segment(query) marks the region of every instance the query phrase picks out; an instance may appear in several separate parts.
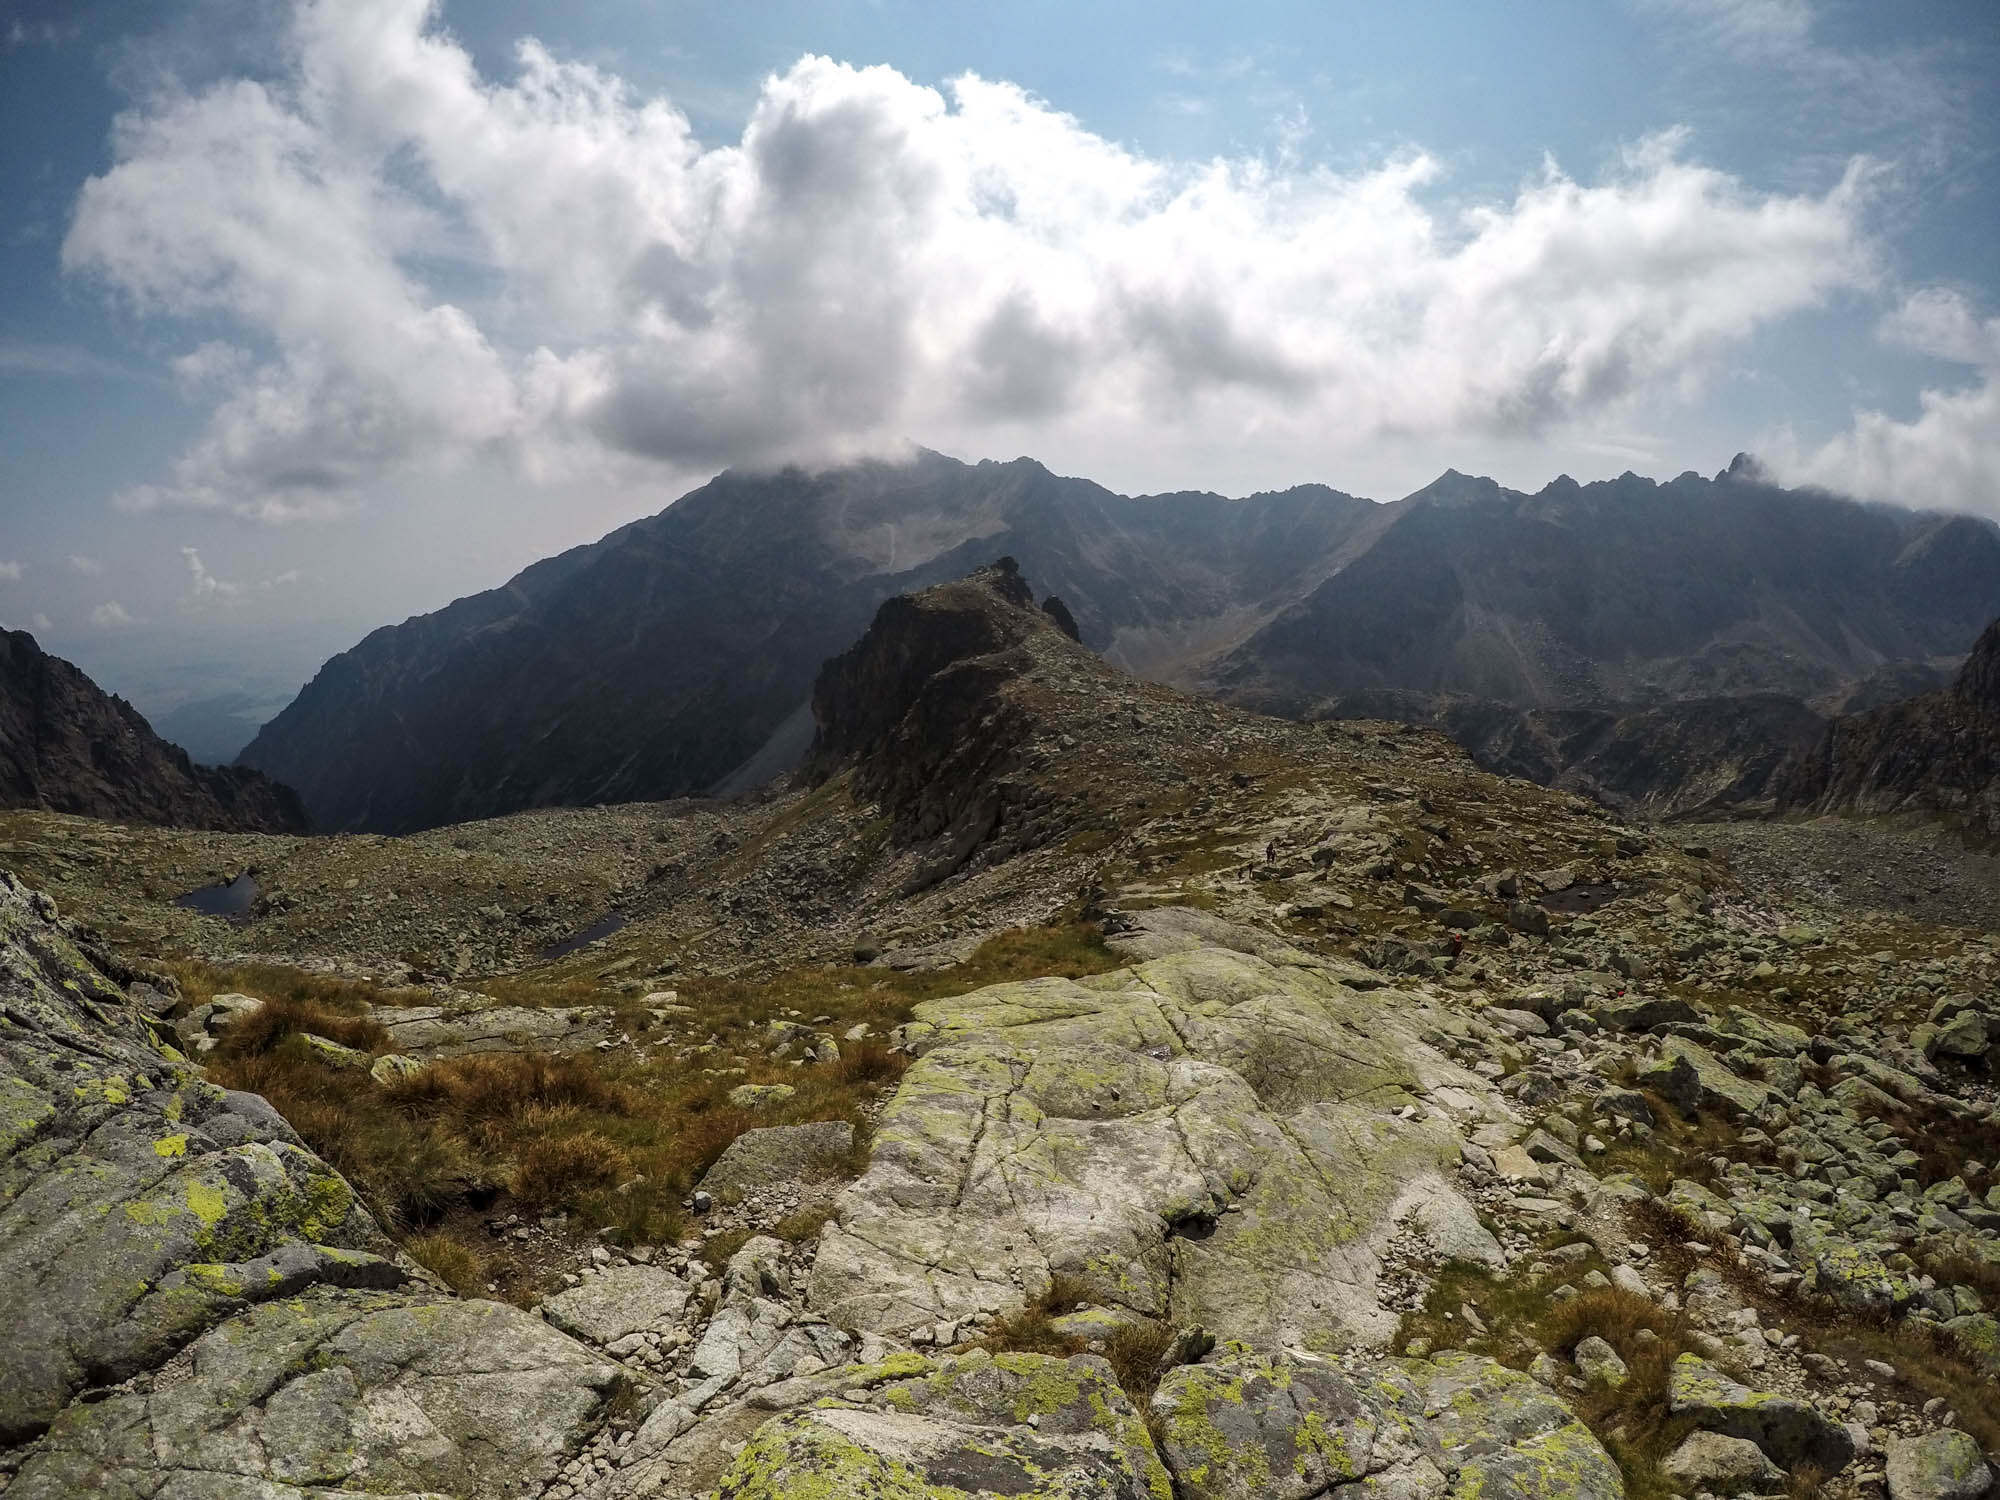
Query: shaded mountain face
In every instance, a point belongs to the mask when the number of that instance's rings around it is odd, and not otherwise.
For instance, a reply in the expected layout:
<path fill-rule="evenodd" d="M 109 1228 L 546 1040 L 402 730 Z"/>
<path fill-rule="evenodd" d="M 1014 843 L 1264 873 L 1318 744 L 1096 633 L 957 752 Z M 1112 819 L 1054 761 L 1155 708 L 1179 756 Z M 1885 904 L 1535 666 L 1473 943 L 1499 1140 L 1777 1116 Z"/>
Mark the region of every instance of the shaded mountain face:
<path fill-rule="evenodd" d="M 1195 492 L 1129 499 L 1026 461 L 969 465 L 925 453 L 907 464 L 865 463 L 817 474 L 722 475 L 660 514 L 527 570 L 503 587 L 374 634 L 330 663 L 240 758 L 299 787 L 318 822 L 331 828 L 403 831 L 535 806 L 651 799 L 744 789 L 797 764 L 812 735 L 807 706 L 818 666 L 856 640 L 885 598 L 956 578 L 1002 553 L 1063 600 L 1083 642 L 1125 670 L 1262 710 L 1313 718 L 1341 695 L 1379 688 L 1474 695 L 1519 706 L 1568 707 L 1755 693 L 1836 695 L 1873 673 L 1964 651 L 2000 596 L 2000 532 L 1983 522 L 1921 515 L 1773 488 L 1742 465 L 1712 480 L 1556 482 L 1533 497 L 1453 473 L 1407 500 L 1381 506 L 1314 485 L 1237 500 Z"/>
<path fill-rule="evenodd" d="M 105 693 L 74 665 L 43 652 L 27 632 L 0 632 L 0 807 L 42 809 L 108 819 L 208 830 L 304 833 L 308 820 L 294 791 L 249 768 L 194 766 L 185 752 L 158 737 L 139 713 L 121 699 Z"/>
<path fill-rule="evenodd" d="M 927 454 L 908 464 L 863 464 L 823 474 L 723 475 L 661 514 L 527 570 L 504 587 L 375 634 L 329 663 L 239 759 L 295 783 L 324 827 L 401 831 L 537 806 L 647 799 L 704 793 L 788 731 L 797 735 L 791 754 L 763 757 L 769 774 L 790 769 L 805 744 L 806 707 L 819 666 L 857 640 L 884 599 L 963 575 L 1003 553 L 1066 602 L 1084 641 L 1156 673 L 1235 629 L 1248 601 L 1289 598 L 1311 586 L 1346 538 L 1381 519 L 1376 505 L 1314 486 L 1237 502 L 1206 494 L 1133 500 L 1023 461 L 969 465 Z"/>
<path fill-rule="evenodd" d="M 1696 699 L 1643 707 L 1522 708 L 1492 700 L 1379 689 L 1343 697 L 1331 705 L 1330 718 L 1385 719 L 1437 728 L 1459 743 L 1482 769 L 1583 795 L 1628 817 L 1665 820 L 1765 813 L 1774 809 L 1781 789 L 1811 757 L 1828 727 L 1829 719 L 1798 700 L 1771 693 Z"/>
<path fill-rule="evenodd" d="M 1807 699 L 1863 678 L 1884 665 L 1965 651 L 2000 599 L 2000 533 L 1984 522 L 1890 511 L 1772 487 L 1736 468 L 1710 481 L 1689 474 L 1662 486 L 1634 475 L 1585 487 L 1560 479 L 1533 497 L 1453 474 L 1412 498 L 1370 549 L 1223 656 L 1204 675 L 1208 689 L 1266 711 L 1313 716 L 1332 697 L 1372 688 L 1462 693 L 1527 707 L 1650 702 L 1769 691 Z"/>
<path fill-rule="evenodd" d="M 1987 838 L 2000 837 L 2000 619 L 1982 633 L 1950 688 L 1831 721 L 1811 752 L 1778 789 L 1781 806 L 1822 812 L 1941 814 L 1960 821 L 1971 832 Z"/>

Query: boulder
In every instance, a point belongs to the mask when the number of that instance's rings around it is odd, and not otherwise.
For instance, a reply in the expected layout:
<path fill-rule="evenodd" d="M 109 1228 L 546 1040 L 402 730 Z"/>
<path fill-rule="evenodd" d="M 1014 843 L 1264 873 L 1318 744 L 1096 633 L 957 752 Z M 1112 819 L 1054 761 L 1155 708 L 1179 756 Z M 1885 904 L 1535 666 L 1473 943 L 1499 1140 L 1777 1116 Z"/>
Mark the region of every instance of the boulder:
<path fill-rule="evenodd" d="M 197 1339 L 175 1378 L 66 1408 L 31 1454 L 8 1492 L 9 1500 L 71 1500 L 78 1496 L 295 1496 L 361 1487 L 388 1495 L 537 1495 L 592 1427 L 621 1372 L 542 1323 L 502 1304 L 316 1288 L 302 1297 L 255 1307 Z"/>
<path fill-rule="evenodd" d="M 1166 1463 L 1182 1500 L 1307 1500 L 1370 1473 L 1375 1436 L 1383 1425 L 1380 1413 L 1364 1400 L 1337 1366 L 1284 1355 L 1265 1356 L 1237 1348 L 1212 1363 L 1175 1369 L 1161 1382 L 1151 1404 Z"/>
<path fill-rule="evenodd" d="M 1683 1036 L 1668 1036 L 1663 1043 L 1659 1061 L 1641 1074 L 1640 1082 L 1654 1088 L 1685 1116 L 1701 1110 L 1714 1111 L 1730 1119 L 1754 1115 L 1767 1106 L 1771 1096 L 1767 1086 L 1741 1077 L 1705 1047 Z"/>
<path fill-rule="evenodd" d="M 715 1500 L 785 1500 L 804 1495 L 967 1500 L 974 1496 L 1008 1495 L 1030 1500 L 1155 1500 L 1169 1493 L 1168 1480 L 1143 1422 L 1106 1363 L 1098 1357 L 979 1353 L 936 1362 L 902 1356 L 874 1370 L 844 1371 L 809 1408 L 772 1417 L 756 1430 L 716 1487 Z"/>
<path fill-rule="evenodd" d="M 154 1042 L 145 1014 L 76 945 L 48 902 L 0 872 L 0 1325 L 0 1444 L 14 1449 L 10 1500 L 84 1496 L 292 1496 L 361 1487 L 382 1494 L 535 1494 L 601 1420 L 620 1369 L 536 1318 L 501 1303 L 457 1301 L 416 1286 L 346 1182 L 308 1149 L 262 1098 L 215 1088 Z"/>
<path fill-rule="evenodd" d="M 1843 1427 L 1802 1399 L 1749 1389 L 1692 1354 L 1679 1355 L 1669 1380 L 1669 1410 L 1671 1415 L 1691 1417 L 1701 1428 L 1753 1442 L 1773 1460 L 1789 1470 L 1807 1462 L 1828 1473 L 1838 1472 L 1854 1455 L 1853 1441 Z"/>
<path fill-rule="evenodd" d="M 796 1182 L 838 1164 L 854 1149 L 853 1125 L 846 1121 L 823 1121 L 796 1125 L 768 1127 L 746 1131 L 732 1142 L 700 1180 L 700 1188 L 720 1198 L 775 1183 Z"/>
<path fill-rule="evenodd" d="M 686 1308 L 691 1290 L 670 1271 L 649 1265 L 613 1266 L 583 1280 L 579 1285 L 548 1298 L 538 1309 L 547 1321 L 575 1337 L 600 1346 L 611 1344 L 634 1333 L 664 1332 L 678 1324 Z"/>
<path fill-rule="evenodd" d="M 1623 1493 L 1618 1471 L 1587 1429 L 1530 1377 L 1472 1355 L 1360 1364 L 1348 1371 L 1304 1354 L 1264 1355 L 1233 1344 L 1211 1363 L 1172 1371 L 1152 1401 L 1152 1414 L 1177 1497 L 1194 1500 L 1310 1500 L 1358 1480 L 1366 1493 L 1390 1496 L 1476 1495 L 1501 1500 L 1617 1500 Z"/>
<path fill-rule="evenodd" d="M 1960 1059 L 1977 1058 L 1984 1055 L 1992 1041 L 1989 1022 L 1977 1012 L 1965 1011 L 1937 1027 L 1922 1050 L 1930 1057 L 1944 1055 Z"/>
<path fill-rule="evenodd" d="M 1624 1361 L 1607 1341 L 1594 1334 L 1579 1341 L 1573 1353 L 1574 1361 L 1585 1382 L 1614 1387 L 1623 1385 L 1629 1377 L 1629 1371 Z"/>
<path fill-rule="evenodd" d="M 372 1017 L 387 1030 L 399 1052 L 424 1061 L 497 1052 L 529 1051 L 567 1053 L 589 1051 L 618 1035 L 618 1013 L 610 1007 L 524 1007 L 493 1004 L 457 1004 L 450 1006 L 377 1007 Z"/>
<path fill-rule="evenodd" d="M 780 1105 L 795 1097 L 796 1091 L 792 1086 L 783 1084 L 743 1084 L 730 1089 L 727 1098 L 732 1107 L 752 1110 Z"/>
<path fill-rule="evenodd" d="M 1634 995 L 1622 995 L 1594 1002 L 1589 1011 L 1606 1029 L 1624 1032 L 1648 1032 L 1665 1025 L 1695 1021 L 1699 1015 L 1690 1003 L 1677 997 L 1654 997 Z"/>
<path fill-rule="evenodd" d="M 1662 1472 L 1677 1491 L 1686 1494 L 1701 1492 L 1722 1495 L 1783 1493 L 1788 1485 L 1787 1475 L 1752 1441 L 1711 1431 L 1698 1431 L 1690 1434 L 1661 1465 Z"/>
<path fill-rule="evenodd" d="M 1892 1439 L 1886 1446 L 1886 1474 L 1891 1500 L 1982 1500 L 1994 1488 L 1994 1473 L 1983 1457 L 1978 1443 L 1967 1434 L 1952 1428 L 1910 1437 Z"/>
<path fill-rule="evenodd" d="M 1894 1314 L 1909 1306 L 1918 1297 L 1917 1289 L 1909 1279 L 1890 1270 L 1877 1246 L 1850 1239 L 1815 1222 L 1801 1222 L 1792 1227 L 1794 1260 L 1806 1270 L 1806 1286 L 1849 1312 L 1876 1316 Z"/>

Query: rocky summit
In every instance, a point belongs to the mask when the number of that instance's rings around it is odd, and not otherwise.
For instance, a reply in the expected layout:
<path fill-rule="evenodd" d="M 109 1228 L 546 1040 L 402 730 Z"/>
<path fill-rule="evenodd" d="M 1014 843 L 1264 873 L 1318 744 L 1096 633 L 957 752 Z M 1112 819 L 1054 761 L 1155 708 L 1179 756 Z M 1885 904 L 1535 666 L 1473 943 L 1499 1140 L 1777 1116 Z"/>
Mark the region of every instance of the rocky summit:
<path fill-rule="evenodd" d="M 1844 824 L 1645 826 L 1571 793 L 1490 774 L 1435 730 L 1373 720 L 1289 723 L 1132 678 L 1089 649 L 1089 613 L 1036 598 L 1031 572 L 1006 559 L 889 603 L 817 676 L 797 776 L 757 800 L 546 809 L 390 839 L 134 828 L 40 810 L 0 816 L 0 1227 L 0 1493 L 15 1497 L 720 1497 L 1607 1500 L 1776 1494 L 1880 1500 L 1989 1500 L 2000 1426 L 2000 960 L 1977 851 L 1921 861 L 1922 904 L 1839 874 Z M 234 922 L 171 904 L 187 883 L 253 869 L 260 892 Z"/>

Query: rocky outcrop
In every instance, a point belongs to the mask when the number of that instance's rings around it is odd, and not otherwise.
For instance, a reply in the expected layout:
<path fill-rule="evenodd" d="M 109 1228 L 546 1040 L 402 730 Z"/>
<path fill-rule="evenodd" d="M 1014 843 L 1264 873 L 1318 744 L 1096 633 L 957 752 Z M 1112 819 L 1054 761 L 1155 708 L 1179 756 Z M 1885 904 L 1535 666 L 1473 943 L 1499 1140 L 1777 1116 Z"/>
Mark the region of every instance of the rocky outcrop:
<path fill-rule="evenodd" d="M 303 807 L 294 791 L 253 770 L 195 766 L 185 752 L 161 739 L 131 705 L 103 691 L 71 663 L 45 654 L 28 633 L 0 631 L 0 806 L 35 808 L 105 819 L 224 831 L 305 832 L 308 825 Z"/>
<path fill-rule="evenodd" d="M 1944 815 L 1985 839 L 2000 837 L 2000 620 L 1995 620 L 1979 638 L 1950 688 L 1832 721 L 1811 754 L 1781 784 L 1779 800 L 1785 808 L 1870 815 L 1905 813 Z"/>
<path fill-rule="evenodd" d="M 0 1323 L 0 1445 L 20 1445 L 10 1497 L 255 1495 L 292 1497 L 359 1485 L 379 1494 L 532 1494 L 595 1423 L 618 1378 L 617 1368 L 528 1315 L 500 1304 L 457 1301 L 399 1255 L 349 1188 L 261 1099 L 209 1086 L 177 1051 L 157 1039 L 149 1016 L 82 952 L 47 901 L 0 874 Z"/>
<path fill-rule="evenodd" d="M 903 838 L 913 841 L 949 834 L 961 859 L 993 830 L 1007 797 L 1009 773 L 1018 765 L 1034 723 L 1007 689 L 1036 671 L 1107 671 L 1034 605 L 1032 593 L 1013 558 L 1003 558 L 966 579 L 886 602 L 859 643 L 826 663 L 813 688 L 815 736 L 801 772 L 810 784 L 852 765 L 861 791 L 896 818 Z"/>
<path fill-rule="evenodd" d="M 813 1270 L 812 1303 L 840 1324 L 889 1335 L 1011 1310 L 1042 1294 L 1057 1274 L 1088 1287 L 1095 1302 L 1175 1324 L 1200 1324 L 1257 1343 L 1328 1349 L 1381 1342 L 1394 1327 L 1376 1287 L 1388 1239 L 1411 1232 L 1439 1258 L 1499 1264 L 1501 1251 L 1451 1181 L 1463 1140 L 1441 1097 L 1477 1124 L 1491 1094 L 1481 1080 L 1446 1061 L 1423 1037 L 1451 1022 L 1388 990 L 1362 996 L 1296 949 L 1266 959 L 1188 941 L 1183 950 L 1081 983 L 1050 979 L 1002 985 L 921 1006 L 903 1036 L 920 1055 L 879 1126 L 868 1171 L 842 1198 Z"/>

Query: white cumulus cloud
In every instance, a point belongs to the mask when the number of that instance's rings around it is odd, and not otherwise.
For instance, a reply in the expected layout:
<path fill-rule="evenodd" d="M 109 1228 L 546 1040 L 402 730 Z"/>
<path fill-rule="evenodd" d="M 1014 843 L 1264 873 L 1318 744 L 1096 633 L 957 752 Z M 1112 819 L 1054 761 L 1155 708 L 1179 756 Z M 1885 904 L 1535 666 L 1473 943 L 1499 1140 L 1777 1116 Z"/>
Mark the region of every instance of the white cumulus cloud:
<path fill-rule="evenodd" d="M 159 98 L 120 120 L 111 168 L 81 191 L 63 258 L 145 311 L 233 327 L 178 362 L 182 388 L 207 403 L 206 430 L 158 481 L 122 496 L 127 507 L 193 506 L 276 522 L 341 512 L 381 479 L 495 462 L 531 480 L 848 454 L 913 439 L 985 446 L 1062 431 L 1136 448 L 1164 429 L 1219 445 L 1282 441 L 1305 451 L 1385 437 L 1525 435 L 1686 381 L 1757 328 L 1870 279 L 1863 162 L 1821 194 L 1766 193 L 1691 159 L 1672 133 L 1641 143 L 1598 181 L 1580 182 L 1550 162 L 1507 198 L 1448 213 L 1431 205 L 1443 168 L 1417 153 L 1350 174 L 1250 158 L 1178 163 L 1131 152 L 1015 86 L 968 75 L 937 91 L 889 70 L 808 57 L 767 79 L 739 140 L 705 147 L 669 100 L 639 97 L 616 76 L 521 42 L 511 79 L 485 78 L 423 0 L 300 0 L 283 74 Z"/>
<path fill-rule="evenodd" d="M 0 561 L 0 580 L 13 581 L 19 581 L 23 575 L 23 566 L 17 561 Z"/>
<path fill-rule="evenodd" d="M 191 574 L 191 591 L 184 602 L 190 605 L 209 603 L 229 605 L 243 602 L 256 594 L 267 594 L 298 581 L 301 575 L 298 569 L 289 569 L 251 585 L 221 579 L 210 572 L 195 547 L 185 546 L 180 549 Z"/>
<path fill-rule="evenodd" d="M 2000 317 L 1981 318 L 1963 294 L 1951 289 L 1929 288 L 1911 294 L 1881 328 L 1883 338 L 1911 350 L 1967 367 L 1971 373 L 1965 384 L 1922 391 L 1918 415 L 1904 421 L 1874 409 L 1855 413 L 1849 430 L 1809 454 L 1788 453 L 1778 464 L 1779 472 L 1794 482 L 1818 483 L 1850 494 L 1920 506 L 1971 511 L 2000 519 Z"/>
<path fill-rule="evenodd" d="M 69 554 L 68 561 L 73 570 L 84 576 L 100 576 L 103 570 L 101 562 L 89 556 L 78 554 Z"/>
<path fill-rule="evenodd" d="M 117 601 L 108 601 L 95 607 L 89 615 L 91 625 L 106 630 L 128 627 L 140 622 Z"/>

